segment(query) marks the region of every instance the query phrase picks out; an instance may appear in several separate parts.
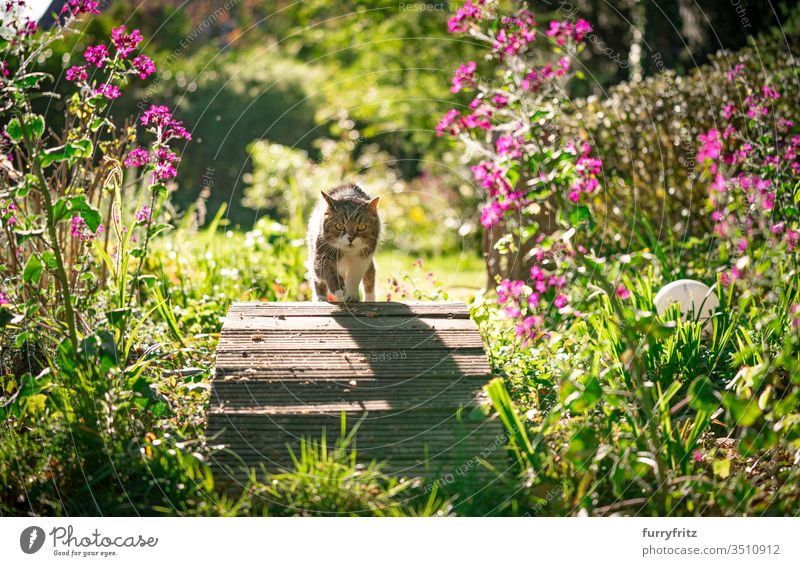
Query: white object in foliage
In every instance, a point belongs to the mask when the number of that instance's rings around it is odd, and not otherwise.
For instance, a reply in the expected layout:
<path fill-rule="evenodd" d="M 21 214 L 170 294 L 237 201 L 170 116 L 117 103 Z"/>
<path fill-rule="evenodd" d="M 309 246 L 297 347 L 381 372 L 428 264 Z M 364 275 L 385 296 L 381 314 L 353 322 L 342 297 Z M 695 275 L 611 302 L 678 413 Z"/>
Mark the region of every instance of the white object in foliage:
<path fill-rule="evenodd" d="M 685 320 L 691 319 L 696 320 L 709 319 L 720 305 L 715 291 L 703 283 L 698 281 L 687 279 L 683 279 L 669 283 L 656 294 L 654 301 L 658 314 L 663 315 L 671 304 L 679 303 L 682 317 Z"/>

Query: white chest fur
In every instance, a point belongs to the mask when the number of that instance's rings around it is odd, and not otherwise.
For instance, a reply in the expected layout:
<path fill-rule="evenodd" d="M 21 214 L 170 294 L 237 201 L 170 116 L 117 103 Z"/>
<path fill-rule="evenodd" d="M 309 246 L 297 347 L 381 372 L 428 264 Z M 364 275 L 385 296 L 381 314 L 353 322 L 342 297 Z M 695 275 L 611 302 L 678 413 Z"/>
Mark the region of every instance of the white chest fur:
<path fill-rule="evenodd" d="M 359 296 L 359 286 L 371 262 L 371 257 L 364 257 L 360 255 L 343 255 L 338 259 L 337 268 L 340 276 L 343 280 L 345 285 L 345 291 L 348 297 L 356 300 Z"/>

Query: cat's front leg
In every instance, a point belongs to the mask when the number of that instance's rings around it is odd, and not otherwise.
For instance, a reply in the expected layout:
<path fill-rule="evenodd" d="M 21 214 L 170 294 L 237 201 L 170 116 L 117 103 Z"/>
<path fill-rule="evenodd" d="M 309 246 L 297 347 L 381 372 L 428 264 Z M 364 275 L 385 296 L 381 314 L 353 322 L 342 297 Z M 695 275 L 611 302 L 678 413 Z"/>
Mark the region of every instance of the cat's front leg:
<path fill-rule="evenodd" d="M 317 274 L 318 279 L 324 282 L 327 292 L 322 296 L 329 301 L 331 296 L 333 297 L 333 302 L 344 302 L 347 300 L 343 282 L 338 272 L 337 265 L 333 262 L 324 262 Z"/>

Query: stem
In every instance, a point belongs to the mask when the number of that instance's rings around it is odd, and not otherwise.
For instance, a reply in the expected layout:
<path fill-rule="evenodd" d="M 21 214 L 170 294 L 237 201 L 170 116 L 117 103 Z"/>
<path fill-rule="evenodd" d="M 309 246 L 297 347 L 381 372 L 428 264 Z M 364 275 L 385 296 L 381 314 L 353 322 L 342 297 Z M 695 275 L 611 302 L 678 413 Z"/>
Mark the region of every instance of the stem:
<path fill-rule="evenodd" d="M 69 280 L 64 265 L 62 253 L 57 234 L 50 190 L 40 164 L 35 155 L 33 146 L 24 117 L 20 112 L 18 117 L 26 147 L 32 164 L 34 173 L 41 184 L 40 191 L 42 195 L 47 216 L 47 228 L 56 262 L 56 269 L 61 289 L 62 300 L 71 343 L 74 349 L 77 350 L 78 344 L 78 339 L 75 316 L 72 304 L 72 300 L 69 288 Z"/>
<path fill-rule="evenodd" d="M 144 260 L 147 254 L 151 231 L 151 225 L 153 221 L 155 210 L 156 191 L 151 189 L 150 211 L 146 226 L 147 227 L 143 251 L 142 255 L 140 256 L 136 274 L 130 289 L 129 302 L 132 302 L 133 293 L 134 289 L 138 282 L 138 279 L 141 274 Z"/>

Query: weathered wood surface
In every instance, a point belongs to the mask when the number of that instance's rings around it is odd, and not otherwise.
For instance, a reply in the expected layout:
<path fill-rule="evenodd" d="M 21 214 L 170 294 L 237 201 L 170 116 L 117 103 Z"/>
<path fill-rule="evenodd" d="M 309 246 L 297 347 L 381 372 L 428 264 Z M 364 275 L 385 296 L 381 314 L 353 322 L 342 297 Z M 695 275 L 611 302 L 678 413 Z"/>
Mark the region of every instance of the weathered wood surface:
<path fill-rule="evenodd" d="M 476 458 L 481 457 L 505 468 L 504 438 L 498 421 L 482 417 L 476 406 L 487 403 L 481 388 L 491 377 L 478 330 L 463 303 L 418 302 L 410 303 L 362 303 L 342 305 L 323 303 L 237 303 L 232 305 L 220 334 L 207 433 L 230 450 L 218 454 L 215 464 L 239 479 L 245 474 L 243 465 L 279 472 L 292 468 L 289 447 L 297 453 L 301 438 L 318 439 L 325 433 L 330 445 L 339 435 L 343 412 L 349 428 L 359 422 L 355 443 L 360 461 L 383 460 L 385 470 L 401 475 L 439 476 L 479 468 Z"/>

